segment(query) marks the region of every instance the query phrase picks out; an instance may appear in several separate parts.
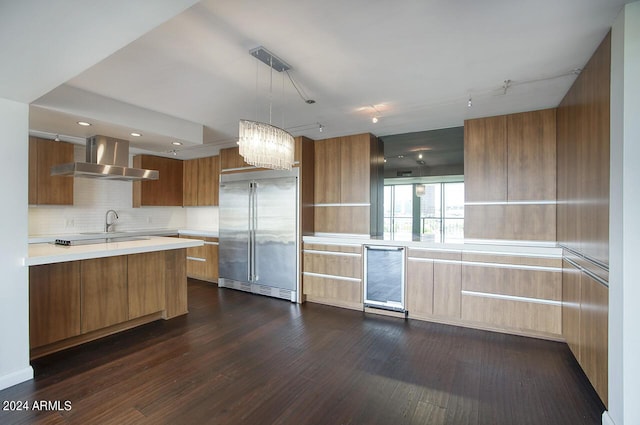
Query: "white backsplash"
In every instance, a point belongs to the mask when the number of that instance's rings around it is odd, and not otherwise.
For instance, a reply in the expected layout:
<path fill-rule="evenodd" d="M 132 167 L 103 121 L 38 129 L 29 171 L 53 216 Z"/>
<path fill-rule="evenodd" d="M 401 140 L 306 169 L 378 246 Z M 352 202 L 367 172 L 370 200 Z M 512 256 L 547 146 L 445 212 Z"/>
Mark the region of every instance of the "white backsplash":
<path fill-rule="evenodd" d="M 185 208 L 186 214 L 187 228 L 195 230 L 199 230 L 218 231 L 218 222 L 219 212 L 218 207 L 192 207 L 188 208 Z"/>
<path fill-rule="evenodd" d="M 198 229 L 214 231 L 218 229 L 218 207 L 195 207 L 191 208 L 173 207 L 152 207 L 132 208 L 132 182 L 79 178 L 74 179 L 74 206 L 29 206 L 29 232 L 30 236 L 67 234 L 104 231 L 106 210 L 114 209 L 119 217 L 114 228 L 117 231 L 167 228 L 172 229 Z M 85 161 L 85 147 L 76 145 L 74 152 L 76 161 Z"/>

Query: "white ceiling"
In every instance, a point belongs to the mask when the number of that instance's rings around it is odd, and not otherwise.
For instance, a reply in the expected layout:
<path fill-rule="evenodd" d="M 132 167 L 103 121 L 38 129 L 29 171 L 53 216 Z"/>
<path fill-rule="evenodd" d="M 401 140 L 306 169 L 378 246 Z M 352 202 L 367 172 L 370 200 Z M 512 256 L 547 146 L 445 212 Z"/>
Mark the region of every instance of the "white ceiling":
<path fill-rule="evenodd" d="M 160 152 L 172 149 L 168 141 L 178 138 L 186 142 L 179 156 L 187 158 L 215 153 L 221 147 L 235 144 L 239 117 L 269 121 L 269 68 L 247 53 L 261 44 L 292 66 L 290 73 L 299 87 L 317 103 L 309 105 L 300 98 L 286 76 L 273 72 L 273 124 L 289 129 L 291 133 L 316 139 L 365 132 L 381 136 L 460 126 L 465 119 L 557 106 L 576 77 L 571 71 L 583 67 L 607 31 L 626 0 L 375 0 L 274 0 L 268 1 L 204 0 L 163 23 L 67 81 L 65 85 L 33 102 L 40 107 L 29 122 L 33 130 L 86 138 L 86 130 L 74 125 L 77 117 L 101 122 L 100 131 L 125 132 L 136 129 L 145 133 L 142 139 L 132 141 L 132 145 Z M 92 102 L 81 102 L 93 96 L 111 102 L 113 113 L 92 111 Z M 59 60 L 74 60 L 91 47 L 86 43 Z M 183 126 L 196 132 L 187 134 L 171 128 Z M 505 93 L 501 86 L 509 79 L 512 85 Z M 58 111 L 54 119 L 46 117 L 49 110 Z M 123 9 L 122 18 L 126 20 L 131 11 Z M 370 121 L 374 115 L 380 116 L 377 125 Z M 198 125 L 205 136 L 198 141 Z M 161 118 L 148 120 L 155 111 Z M 74 25 L 72 16 L 63 24 Z M 473 107 L 466 106 L 471 95 Z M 46 38 L 50 29 L 39 34 Z M 157 121 L 166 121 L 165 129 Z"/>

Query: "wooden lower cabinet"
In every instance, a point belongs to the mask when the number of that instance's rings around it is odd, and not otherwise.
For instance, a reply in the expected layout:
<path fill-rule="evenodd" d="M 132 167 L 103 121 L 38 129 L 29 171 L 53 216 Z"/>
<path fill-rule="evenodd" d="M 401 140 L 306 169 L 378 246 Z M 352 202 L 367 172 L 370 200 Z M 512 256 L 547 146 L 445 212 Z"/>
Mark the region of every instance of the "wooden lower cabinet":
<path fill-rule="evenodd" d="M 83 333 L 111 326 L 128 320 L 127 266 L 127 256 L 122 256 L 83 260 L 80 264 L 81 276 L 81 296 L 82 300 L 81 309 L 82 324 L 81 328 Z"/>
<path fill-rule="evenodd" d="M 31 347 L 39 347 L 53 342 L 80 335 L 81 331 L 81 319 L 80 307 L 81 303 L 80 290 L 80 262 L 64 262 L 50 265 L 33 266 L 29 268 L 29 302 L 30 308 L 29 312 L 30 342 Z"/>
<path fill-rule="evenodd" d="M 515 257 L 501 265 L 493 262 L 481 263 L 462 263 L 462 319 L 468 321 L 511 332 L 559 339 L 562 334 L 562 283 L 561 262 L 559 258 L 553 259 L 554 263 L 550 266 L 547 258 L 523 257 Z"/>
<path fill-rule="evenodd" d="M 440 316 L 448 318 L 459 319 L 461 315 L 461 263 L 445 263 L 434 260 L 433 297 L 433 315 Z"/>
<path fill-rule="evenodd" d="M 218 238 L 199 236 L 190 236 L 180 235 L 181 238 L 204 240 L 204 246 L 193 247 L 186 249 L 186 268 L 188 277 L 211 282 L 217 283 L 219 276 L 219 249 Z"/>
<path fill-rule="evenodd" d="M 187 286 L 186 263 L 186 249 L 173 250 L 165 251 L 165 295 L 165 308 L 163 318 L 168 319 L 188 313 Z"/>
<path fill-rule="evenodd" d="M 428 320 L 429 317 L 433 315 L 433 287 L 434 283 L 433 276 L 433 271 L 434 265 L 432 259 L 408 257 L 407 260 L 406 285 L 406 298 L 408 314 L 412 318 L 423 319 Z"/>
<path fill-rule="evenodd" d="M 128 256 L 128 316 L 129 320 L 164 310 L 165 308 L 165 285 L 157 283 L 165 281 L 165 268 L 157 266 L 165 262 L 165 251 L 158 251 L 147 253 L 137 254 Z"/>
<path fill-rule="evenodd" d="M 303 294 L 306 301 L 314 302 L 359 310 L 363 310 L 362 251 L 362 245 L 336 245 L 304 244 L 303 257 Z"/>
<path fill-rule="evenodd" d="M 608 403 L 608 312 L 609 292 L 607 287 L 567 261 L 563 261 L 563 335 L 577 360 L 605 405 Z"/>
<path fill-rule="evenodd" d="M 30 343 L 32 357 L 38 357 L 155 320 L 162 318 L 168 319 L 187 313 L 186 249 L 179 249 L 33 266 L 29 267 Z"/>

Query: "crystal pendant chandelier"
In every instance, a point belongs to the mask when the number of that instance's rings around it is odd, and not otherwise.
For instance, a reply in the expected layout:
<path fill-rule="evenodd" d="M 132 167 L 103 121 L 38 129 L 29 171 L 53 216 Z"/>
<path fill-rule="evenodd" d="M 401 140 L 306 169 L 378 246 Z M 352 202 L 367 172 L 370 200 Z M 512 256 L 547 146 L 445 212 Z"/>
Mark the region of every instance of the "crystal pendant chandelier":
<path fill-rule="evenodd" d="M 280 169 L 285 169 L 290 170 L 294 162 L 294 140 L 293 136 L 284 130 L 269 124 L 241 119 L 239 123 L 239 152 L 247 163 L 261 168 Z"/>
<path fill-rule="evenodd" d="M 262 168 L 291 170 L 294 160 L 294 137 L 286 131 L 271 124 L 271 102 L 269 109 L 269 124 L 255 121 L 240 119 L 239 124 L 239 152 L 246 163 Z M 274 69 L 280 72 L 288 70 L 289 66 L 262 47 L 259 47 L 250 51 L 252 55 L 266 64 L 271 68 L 270 94 L 272 91 L 272 73 Z"/>

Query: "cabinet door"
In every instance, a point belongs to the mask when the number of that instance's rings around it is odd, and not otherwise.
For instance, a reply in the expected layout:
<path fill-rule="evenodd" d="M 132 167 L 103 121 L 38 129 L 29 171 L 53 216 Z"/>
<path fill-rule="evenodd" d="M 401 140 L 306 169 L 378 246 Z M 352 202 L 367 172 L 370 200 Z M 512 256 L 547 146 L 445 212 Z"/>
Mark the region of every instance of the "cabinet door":
<path fill-rule="evenodd" d="M 165 275 L 165 313 L 164 318 L 168 319 L 188 313 L 187 296 L 186 254 L 186 249 L 171 250 L 164 251 L 166 268 Z"/>
<path fill-rule="evenodd" d="M 80 314 L 80 271 L 79 262 L 66 262 L 48 265 L 33 266 L 29 267 L 29 311 L 30 345 L 34 348 L 75 336 L 80 335 L 81 331 Z"/>
<path fill-rule="evenodd" d="M 433 260 L 427 259 L 415 259 L 409 258 L 407 261 L 407 307 L 410 317 L 417 318 L 424 318 L 433 315 Z"/>
<path fill-rule="evenodd" d="M 183 162 L 183 206 L 198 206 L 199 177 L 199 160 L 195 159 L 193 160 L 187 160 Z"/>
<path fill-rule="evenodd" d="M 464 160 L 465 202 L 494 202 L 507 200 L 507 116 L 499 116 L 465 121 L 464 130 Z"/>
<path fill-rule="evenodd" d="M 555 108 L 537 111 L 507 115 L 508 143 L 508 201 L 556 200 L 556 113 Z"/>
<path fill-rule="evenodd" d="M 461 315 L 461 301 L 462 267 L 460 263 L 442 263 L 435 260 L 434 267 L 433 288 L 434 292 L 433 311 L 435 315 L 458 319 Z"/>
<path fill-rule="evenodd" d="M 576 268 L 567 261 L 563 261 L 562 282 L 562 335 L 576 358 L 580 363 L 580 307 L 581 287 L 580 270 Z"/>
<path fill-rule="evenodd" d="M 199 206 L 209 206 L 218 205 L 218 195 L 219 165 L 219 157 L 216 156 L 198 159 L 198 184 L 197 197 Z"/>
<path fill-rule="evenodd" d="M 49 205 L 73 205 L 73 190 L 74 178 L 66 176 L 50 176 L 51 166 L 73 162 L 74 156 L 74 151 L 73 144 L 30 137 L 30 147 L 29 152 L 31 157 L 35 152 L 35 159 L 30 158 L 30 166 L 29 175 L 30 179 L 35 179 L 35 185 L 30 180 L 29 189 L 30 189 L 29 198 L 30 203 Z"/>
<path fill-rule="evenodd" d="M 128 317 L 127 268 L 127 256 L 116 256 L 87 260 L 81 262 L 82 329 L 83 333 L 103 328 L 126 321 Z"/>
<path fill-rule="evenodd" d="M 136 254 L 127 256 L 128 292 L 128 320 L 133 319 L 164 310 L 165 304 L 165 286 L 164 282 L 165 276 L 165 255 L 164 251 L 157 251 L 148 253 Z"/>
<path fill-rule="evenodd" d="M 371 159 L 371 138 L 369 134 L 358 135 L 345 137 L 340 138 L 340 203 L 370 203 L 370 181 Z"/>
<path fill-rule="evenodd" d="M 252 167 L 251 165 L 245 162 L 243 157 L 239 154 L 239 150 L 238 146 L 233 148 L 220 149 L 220 165 L 221 171 L 237 169 L 238 168 Z"/>
<path fill-rule="evenodd" d="M 580 333 L 580 363 L 585 372 L 596 391 L 606 405 L 608 398 L 608 313 L 609 297 L 608 288 L 595 280 L 585 273 L 581 273 Z"/>
<path fill-rule="evenodd" d="M 341 172 L 341 138 L 333 138 L 315 142 L 315 152 L 314 183 L 315 181 L 314 195 L 315 203 L 323 204 L 328 203 L 341 203 L 341 180 L 340 176 Z"/>
<path fill-rule="evenodd" d="M 134 158 L 134 166 L 147 169 L 159 170 L 159 180 L 150 181 L 134 182 L 134 198 L 133 203 L 134 207 L 139 206 L 183 206 L 183 161 L 174 159 L 148 155 L 141 155 Z M 137 190 L 136 185 L 139 185 Z"/>

